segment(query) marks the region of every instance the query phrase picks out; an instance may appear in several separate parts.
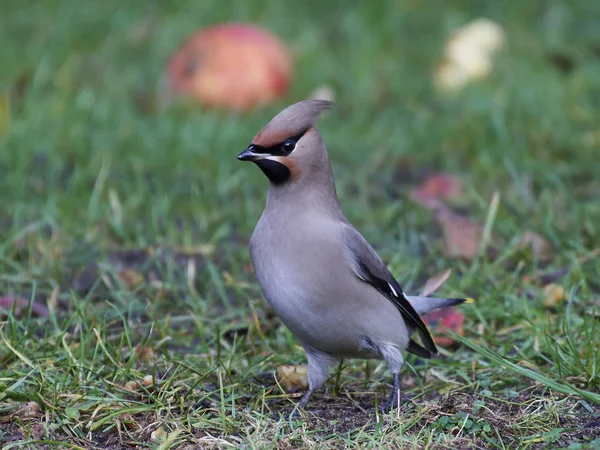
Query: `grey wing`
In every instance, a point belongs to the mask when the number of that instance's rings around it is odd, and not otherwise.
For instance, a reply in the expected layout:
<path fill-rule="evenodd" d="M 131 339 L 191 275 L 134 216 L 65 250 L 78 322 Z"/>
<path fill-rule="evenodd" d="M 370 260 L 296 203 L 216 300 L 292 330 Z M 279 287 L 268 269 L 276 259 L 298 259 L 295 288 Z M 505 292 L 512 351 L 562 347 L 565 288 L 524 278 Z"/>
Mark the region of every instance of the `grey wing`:
<path fill-rule="evenodd" d="M 408 346 L 407 351 L 428 359 L 432 353 L 437 354 L 438 352 L 433 339 L 427 327 L 406 297 L 400 285 L 374 250 L 359 232 L 351 224 L 344 224 L 341 234 L 341 239 L 356 276 L 361 280 L 370 284 L 394 304 L 408 325 L 418 330 L 420 336 L 423 343 L 424 348 L 411 339 Z"/>

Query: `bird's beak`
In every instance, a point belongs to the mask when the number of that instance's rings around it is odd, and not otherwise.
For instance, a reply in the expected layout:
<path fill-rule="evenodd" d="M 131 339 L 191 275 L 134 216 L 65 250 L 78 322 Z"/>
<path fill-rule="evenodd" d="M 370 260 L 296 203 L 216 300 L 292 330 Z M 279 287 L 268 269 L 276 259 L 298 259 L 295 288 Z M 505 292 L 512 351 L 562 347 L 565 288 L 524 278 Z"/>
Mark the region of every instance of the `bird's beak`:
<path fill-rule="evenodd" d="M 255 161 L 264 157 L 264 155 L 258 154 L 253 152 L 253 146 L 251 145 L 237 156 L 237 159 L 241 161 Z"/>

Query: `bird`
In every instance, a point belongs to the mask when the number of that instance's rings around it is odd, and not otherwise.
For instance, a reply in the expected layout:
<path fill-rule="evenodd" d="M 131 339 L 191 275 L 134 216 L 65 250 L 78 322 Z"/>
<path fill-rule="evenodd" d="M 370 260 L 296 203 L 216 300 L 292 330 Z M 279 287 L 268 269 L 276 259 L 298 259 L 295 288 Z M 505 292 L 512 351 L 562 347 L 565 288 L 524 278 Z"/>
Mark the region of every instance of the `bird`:
<path fill-rule="evenodd" d="M 308 389 L 294 410 L 304 409 L 314 391 L 322 387 L 328 378 L 331 368 L 347 358 L 385 360 L 393 378 L 392 395 L 379 407 L 383 411 L 400 406 L 399 373 L 404 363 L 403 352 L 407 351 L 423 358 L 429 358 L 438 353 L 434 339 L 420 316 L 434 309 L 456 305 L 471 300 L 466 298 L 440 298 L 406 295 L 386 265 L 367 241 L 343 214 L 338 198 L 330 160 L 323 140 L 314 123 L 320 114 L 333 106 L 333 102 L 313 99 L 301 101 L 285 108 L 268 122 L 251 141 L 250 145 L 237 156 L 237 160 L 254 162 L 269 180 L 270 184 L 264 209 L 249 241 L 250 257 L 259 286 L 267 302 L 303 347 L 308 360 Z M 421 344 L 410 338 L 415 331 L 420 336 Z"/>

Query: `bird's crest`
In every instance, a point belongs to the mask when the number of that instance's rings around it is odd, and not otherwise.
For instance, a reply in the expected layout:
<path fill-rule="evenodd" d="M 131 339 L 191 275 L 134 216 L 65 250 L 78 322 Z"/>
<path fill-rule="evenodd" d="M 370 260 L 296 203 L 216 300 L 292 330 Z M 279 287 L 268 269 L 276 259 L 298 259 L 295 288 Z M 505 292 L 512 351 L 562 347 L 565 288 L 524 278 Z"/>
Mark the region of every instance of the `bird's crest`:
<path fill-rule="evenodd" d="M 313 127 L 316 120 L 321 112 L 332 107 L 333 103 L 328 101 L 320 100 L 306 100 L 294 104 L 283 110 L 267 123 L 252 140 L 252 144 L 262 147 L 270 147 L 279 144 L 289 137 L 298 135 Z"/>

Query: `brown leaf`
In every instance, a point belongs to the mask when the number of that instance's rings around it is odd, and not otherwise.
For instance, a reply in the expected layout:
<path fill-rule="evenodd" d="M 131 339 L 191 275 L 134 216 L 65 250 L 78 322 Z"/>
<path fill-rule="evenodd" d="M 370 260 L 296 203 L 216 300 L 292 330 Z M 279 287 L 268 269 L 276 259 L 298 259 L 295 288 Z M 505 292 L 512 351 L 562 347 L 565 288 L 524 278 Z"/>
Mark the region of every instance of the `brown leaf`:
<path fill-rule="evenodd" d="M 126 413 L 121 415 L 119 419 L 121 423 L 122 424 L 128 429 L 130 430 L 134 429 L 138 427 L 136 419 L 129 413 Z"/>
<path fill-rule="evenodd" d="M 447 269 L 441 272 L 428 279 L 424 287 L 421 296 L 428 296 L 440 288 L 450 276 L 452 271 L 451 269 Z"/>
<path fill-rule="evenodd" d="M 451 307 L 452 308 L 439 309 L 429 312 L 423 316 L 423 320 L 434 330 L 434 334 L 441 334 L 441 336 L 436 336 L 435 339 L 436 344 L 443 346 L 450 346 L 454 344 L 455 340 L 449 336 L 444 327 L 449 329 L 462 336 L 464 335 L 464 314 Z"/>
<path fill-rule="evenodd" d="M 29 426 L 24 427 L 20 427 L 20 431 L 26 436 L 30 439 L 34 440 L 38 440 L 44 437 L 46 429 L 43 423 L 35 421 Z"/>
<path fill-rule="evenodd" d="M 139 384 L 133 381 L 129 381 L 125 383 L 124 388 L 125 389 L 131 391 L 135 391 L 139 389 Z"/>
<path fill-rule="evenodd" d="M 543 287 L 544 301 L 544 306 L 549 309 L 551 309 L 555 307 L 564 300 L 566 299 L 566 294 L 563 286 L 555 283 L 551 283 Z"/>
<path fill-rule="evenodd" d="M 432 175 L 428 178 L 419 186 L 410 191 L 411 198 L 417 203 L 427 208 L 435 207 L 435 200 L 442 199 L 450 199 L 460 197 L 463 191 L 462 181 L 457 177 L 452 175 L 441 173 Z"/>
<path fill-rule="evenodd" d="M 283 365 L 278 367 L 277 372 L 277 378 L 279 379 L 279 383 L 285 388 L 287 392 L 293 392 L 308 389 L 308 366 L 304 365 Z"/>
<path fill-rule="evenodd" d="M 525 360 L 520 360 L 522 361 L 517 362 L 518 365 L 535 371 L 537 368 L 534 364 L 530 362 Z"/>
<path fill-rule="evenodd" d="M 526 231 L 522 236 L 518 244 L 518 248 L 524 249 L 526 248 L 530 248 L 533 257 L 541 261 L 547 261 L 551 259 L 552 255 L 552 248 L 550 243 L 539 234 L 535 232 L 531 231 Z"/>
<path fill-rule="evenodd" d="M 541 284 L 547 284 L 555 282 L 569 273 L 569 268 L 563 268 L 550 272 L 544 273 L 539 271 L 530 275 L 531 274 L 527 274 L 523 276 L 522 280 L 524 284 L 530 284 L 534 285 Z"/>
<path fill-rule="evenodd" d="M 151 433 L 150 438 L 153 441 L 164 441 L 166 438 L 167 434 L 162 425 L 155 430 Z"/>
<path fill-rule="evenodd" d="M 141 385 L 145 387 L 149 387 L 153 385 L 154 381 L 153 376 L 151 375 L 147 375 L 143 377 L 141 381 Z"/>
<path fill-rule="evenodd" d="M 445 239 L 445 255 L 452 257 L 458 257 L 470 260 L 477 256 L 483 232 L 483 225 L 451 210 L 439 201 L 436 201 L 436 205 L 434 209 L 434 216 L 436 220 L 443 228 Z"/>
<path fill-rule="evenodd" d="M 151 363 L 155 360 L 155 355 L 153 349 L 149 346 L 137 345 L 134 350 L 135 355 L 138 360 L 144 363 Z"/>
<path fill-rule="evenodd" d="M 12 310 L 14 304 L 15 308 L 15 314 L 18 316 L 23 312 L 27 310 L 30 301 L 20 297 L 8 296 L 0 296 L 0 309 Z M 41 303 L 33 302 L 31 308 L 32 314 L 36 315 L 40 317 L 49 317 L 49 310 L 43 305 Z"/>
<path fill-rule="evenodd" d="M 138 272 L 132 269 L 125 269 L 118 272 L 118 277 L 127 289 L 133 290 L 140 286 L 144 283 L 144 277 Z"/>
<path fill-rule="evenodd" d="M 22 420 L 27 420 L 36 418 L 42 415 L 41 414 L 40 405 L 36 402 L 31 401 L 21 405 L 18 409 L 14 412 L 13 417 L 18 417 Z"/>

